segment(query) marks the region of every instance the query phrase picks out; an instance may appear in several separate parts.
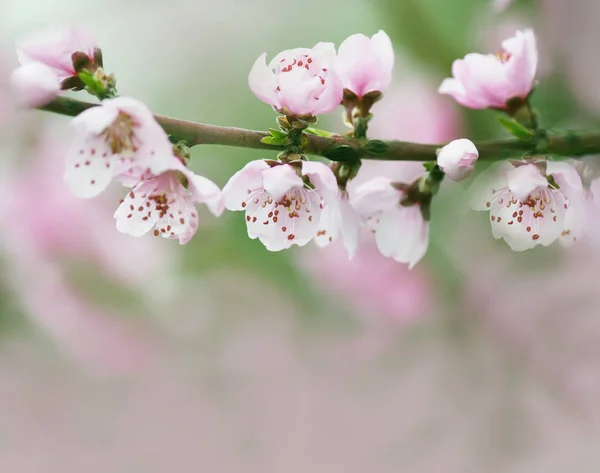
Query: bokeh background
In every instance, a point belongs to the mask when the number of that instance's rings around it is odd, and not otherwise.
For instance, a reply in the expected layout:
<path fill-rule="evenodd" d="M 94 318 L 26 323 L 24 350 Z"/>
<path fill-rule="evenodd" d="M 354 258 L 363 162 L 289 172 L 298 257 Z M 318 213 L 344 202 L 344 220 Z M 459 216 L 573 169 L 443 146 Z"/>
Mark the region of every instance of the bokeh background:
<path fill-rule="evenodd" d="M 144 100 L 155 112 L 208 123 L 263 129 L 273 125 L 274 113 L 247 90 L 247 73 L 258 54 L 327 41 L 339 42 L 356 31 L 371 35 L 382 27 L 392 38 L 397 52 L 395 82 L 375 109 L 372 136 L 438 143 L 461 136 L 484 140 L 504 135 L 493 112 L 466 112 L 435 90 L 455 59 L 471 51 L 493 51 L 518 28 L 533 26 L 540 44 L 540 83 L 533 100 L 546 127 L 600 126 L 599 44 L 600 4 L 595 0 L 516 0 L 501 14 L 495 11 L 491 0 L 218 0 L 172 0 L 168 2 L 133 0 L 2 0 L 0 14 L 0 123 L 0 472 L 200 472 L 372 472 L 457 473 L 600 471 L 600 253 L 587 245 L 567 251 L 552 247 L 516 254 L 490 236 L 486 215 L 470 212 L 465 203 L 466 184 L 447 183 L 434 203 L 431 245 L 425 260 L 413 270 L 381 257 L 366 236 L 355 260 L 349 263 L 338 244 L 321 251 L 312 246 L 274 254 L 247 238 L 242 214 L 227 213 L 217 220 L 206 212 L 196 238 L 186 246 L 149 236 L 138 240 L 117 233 L 112 216 L 123 190 L 117 186 L 91 202 L 73 198 L 61 182 L 69 119 L 38 112 L 12 112 L 4 81 L 16 62 L 12 44 L 18 36 L 51 24 L 83 24 L 93 29 L 103 50 L 106 68 L 117 75 L 120 93 Z M 193 168 L 221 185 L 248 160 L 273 156 L 257 151 L 206 146 L 193 149 Z M 367 163 L 359 179 L 379 173 L 406 174 L 412 165 Z M 319 126 L 342 132 L 340 112 L 322 120 Z"/>

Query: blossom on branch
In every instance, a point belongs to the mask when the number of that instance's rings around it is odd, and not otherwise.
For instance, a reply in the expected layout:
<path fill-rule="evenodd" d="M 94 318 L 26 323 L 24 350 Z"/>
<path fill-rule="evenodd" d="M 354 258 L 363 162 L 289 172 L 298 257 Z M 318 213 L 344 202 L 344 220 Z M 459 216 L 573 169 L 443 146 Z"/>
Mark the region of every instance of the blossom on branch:
<path fill-rule="evenodd" d="M 265 52 L 256 61 L 249 75 L 249 86 L 253 93 L 262 101 L 272 106 L 278 111 L 290 116 L 301 117 L 309 117 L 331 112 L 341 103 L 343 92 L 342 86 L 335 70 L 336 52 L 333 43 L 325 43 L 321 42 L 311 49 L 305 48 L 298 48 L 284 51 L 275 56 L 267 66 Z"/>
<path fill-rule="evenodd" d="M 392 78 L 392 71 L 394 64 L 394 53 L 391 40 L 385 32 L 381 30 L 370 38 L 362 34 L 356 34 L 349 37 L 340 45 L 337 60 L 337 70 L 344 89 L 349 90 L 360 99 L 365 95 L 371 92 L 382 92 L 390 85 Z"/>
<path fill-rule="evenodd" d="M 278 251 L 289 248 L 293 245 L 303 246 L 316 237 L 321 227 L 325 224 L 322 220 L 323 209 L 328 205 L 335 205 L 339 198 L 339 192 L 336 179 L 330 168 L 320 162 L 298 161 L 288 164 L 271 161 L 257 160 L 249 163 L 232 177 L 222 190 L 226 208 L 230 210 L 245 211 L 248 235 L 252 239 L 258 238 L 269 251 Z"/>
<path fill-rule="evenodd" d="M 74 138 L 67 159 L 67 165 L 64 179 L 75 195 L 81 198 L 90 198 L 96 196 L 106 188 L 113 178 L 126 179 L 132 184 L 143 176 L 160 174 L 164 170 L 172 168 L 173 162 L 178 160 L 173 154 L 173 148 L 166 134 L 156 121 L 148 108 L 140 101 L 130 98 L 116 98 L 103 101 L 101 106 L 91 108 L 83 112 L 72 120 L 71 125 L 74 132 Z"/>
<path fill-rule="evenodd" d="M 492 167 L 476 179 L 471 189 L 471 206 L 474 210 L 489 211 L 493 236 L 497 239 L 503 238 L 514 251 L 521 251 L 533 248 L 539 245 L 548 246 L 560 238 L 563 243 L 569 243 L 568 237 L 581 228 L 581 206 L 582 184 L 580 176 L 570 164 L 564 162 L 538 161 L 534 163 L 517 163 L 503 162 Z"/>
<path fill-rule="evenodd" d="M 195 234 L 198 228 L 198 215 L 195 209 L 194 203 L 205 203 L 213 215 L 218 216 L 223 212 L 224 206 L 221 192 L 217 185 L 205 177 L 197 175 L 190 171 L 175 158 L 172 163 L 172 168 L 150 178 L 141 180 L 127 195 L 113 216 L 117 222 L 117 229 L 121 232 L 136 237 L 142 236 L 154 228 L 154 235 L 170 239 L 178 239 L 181 245 L 189 242 Z"/>
<path fill-rule="evenodd" d="M 389 178 L 377 177 L 366 182 L 356 189 L 352 199 L 352 205 L 363 218 L 366 224 L 375 235 L 377 246 L 379 250 L 384 256 L 392 258 L 399 262 L 408 264 L 410 268 L 414 267 L 426 253 L 429 240 L 429 224 L 424 218 L 419 203 L 406 203 L 407 191 L 404 185 L 392 182 Z"/>
<path fill-rule="evenodd" d="M 469 53 L 462 59 L 455 60 L 452 67 L 453 78 L 445 78 L 439 88 L 439 93 L 451 95 L 460 104 L 468 108 L 477 109 L 491 108 L 504 109 L 508 107 L 507 103 L 513 99 L 525 100 L 533 88 L 537 69 L 538 55 L 535 37 L 532 30 L 527 29 L 504 41 L 501 49 L 496 55 L 486 54 Z"/>
<path fill-rule="evenodd" d="M 464 179 L 469 176 L 474 169 L 478 156 L 478 151 L 474 144 L 469 139 L 458 139 L 451 142 L 439 150 L 437 156 L 437 164 L 448 177 L 456 182 Z"/>
<path fill-rule="evenodd" d="M 102 66 L 101 52 L 91 32 L 85 28 L 77 27 L 68 27 L 64 28 L 52 27 L 17 41 L 17 54 L 20 64 L 24 66 L 34 63 L 43 64 L 52 70 L 58 83 L 65 89 L 75 88 L 79 89 L 83 88 L 83 84 L 77 78 L 78 73 L 85 68 L 92 71 Z"/>

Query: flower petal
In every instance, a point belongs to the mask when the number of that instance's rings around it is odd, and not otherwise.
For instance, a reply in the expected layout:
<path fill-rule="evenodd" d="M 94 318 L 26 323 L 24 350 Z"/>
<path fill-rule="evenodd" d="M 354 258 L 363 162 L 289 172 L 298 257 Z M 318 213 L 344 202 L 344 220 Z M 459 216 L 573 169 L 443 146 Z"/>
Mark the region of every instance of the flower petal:
<path fill-rule="evenodd" d="M 229 210 L 243 210 L 249 195 L 258 189 L 263 187 L 263 180 L 262 171 L 268 169 L 269 165 L 264 160 L 256 160 L 250 162 L 232 176 L 223 188 L 222 192 L 225 206 Z"/>
<path fill-rule="evenodd" d="M 528 196 L 537 188 L 543 188 L 548 186 L 548 181 L 540 172 L 536 166 L 531 164 L 514 167 L 506 172 L 507 185 L 510 190 L 519 200 L 523 201 L 527 200 Z"/>
<path fill-rule="evenodd" d="M 262 171 L 263 182 L 263 186 L 267 193 L 276 201 L 280 201 L 289 190 L 295 187 L 303 187 L 303 183 L 302 178 L 298 175 L 293 167 L 287 164 L 282 164 L 271 167 Z"/>

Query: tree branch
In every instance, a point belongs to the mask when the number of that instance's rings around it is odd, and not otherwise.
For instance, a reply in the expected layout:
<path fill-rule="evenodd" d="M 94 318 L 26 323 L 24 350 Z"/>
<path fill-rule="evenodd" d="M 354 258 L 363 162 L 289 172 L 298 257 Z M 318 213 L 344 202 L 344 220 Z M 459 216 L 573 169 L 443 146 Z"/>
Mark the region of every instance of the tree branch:
<path fill-rule="evenodd" d="M 157 115 L 154 115 L 157 121 L 167 133 L 188 142 L 192 145 L 211 144 L 276 151 L 284 150 L 282 146 L 275 146 L 261 143 L 261 139 L 270 135 L 265 132 L 204 124 Z M 389 147 L 389 151 L 383 155 L 371 156 L 364 146 L 364 141 L 340 136 L 324 137 L 313 135 L 307 135 L 308 143 L 304 150 L 308 154 L 326 157 L 336 148 L 341 145 L 351 146 L 356 151 L 359 158 L 393 161 L 430 161 L 436 159 L 436 151 L 444 144 L 426 144 L 398 141 L 384 141 Z M 581 132 L 572 131 L 564 133 L 549 133 L 546 153 L 572 157 L 593 154 L 600 154 L 600 132 Z M 510 157 L 519 157 L 524 153 L 532 153 L 536 150 L 534 141 L 525 141 L 511 138 L 502 140 L 475 142 L 481 160 L 495 160 Z M 75 116 L 87 109 L 98 105 L 69 98 L 60 97 L 39 109 L 69 116 Z"/>

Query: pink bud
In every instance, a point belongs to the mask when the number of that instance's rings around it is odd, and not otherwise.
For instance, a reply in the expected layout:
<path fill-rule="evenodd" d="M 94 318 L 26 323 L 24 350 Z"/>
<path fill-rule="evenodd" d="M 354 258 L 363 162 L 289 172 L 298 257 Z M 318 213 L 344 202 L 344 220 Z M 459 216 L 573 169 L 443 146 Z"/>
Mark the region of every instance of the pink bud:
<path fill-rule="evenodd" d="M 529 29 L 524 31 L 518 31 L 516 35 L 504 41 L 501 49 L 496 55 L 471 53 L 461 59 L 454 61 L 452 68 L 453 77 L 445 79 L 439 87 L 439 93 L 450 95 L 463 106 L 475 109 L 493 108 L 506 109 L 508 100 L 516 98 L 525 99 L 533 88 L 537 68 L 538 56 L 535 37 L 533 31 Z"/>
<path fill-rule="evenodd" d="M 331 112 L 341 103 L 343 90 L 334 68 L 336 56 L 335 48 L 332 43 L 318 43 L 313 49 L 303 48 L 298 48 L 281 52 L 266 66 L 266 53 L 262 54 L 256 61 L 249 75 L 249 86 L 253 93 L 262 101 L 287 114 L 299 117 L 313 116 Z"/>
<path fill-rule="evenodd" d="M 369 92 L 382 91 L 388 87 L 391 82 L 394 63 L 394 53 L 390 37 L 381 30 L 370 38 L 360 34 L 356 34 L 349 37 L 340 45 L 337 63 L 337 70 L 344 88 L 351 91 L 360 98 Z"/>
<path fill-rule="evenodd" d="M 438 165 L 451 180 L 458 181 L 465 179 L 473 170 L 478 157 L 478 151 L 474 144 L 469 139 L 458 139 L 449 143 L 438 151 L 437 160 Z"/>
<path fill-rule="evenodd" d="M 23 106 L 33 108 L 44 105 L 51 101 L 59 95 L 60 91 L 60 85 L 59 80 L 56 74 L 52 69 L 45 65 L 40 63 L 32 63 L 16 68 L 11 77 L 11 86 L 17 102 Z"/>
<path fill-rule="evenodd" d="M 17 42 L 17 53 L 20 64 L 24 65 L 34 62 L 39 62 L 55 70 L 60 80 L 76 75 L 73 63 L 72 55 L 77 52 L 86 54 L 92 62 L 97 44 L 91 32 L 84 28 L 77 27 L 59 28 L 53 27 L 39 32 L 31 36 L 22 39 Z"/>

